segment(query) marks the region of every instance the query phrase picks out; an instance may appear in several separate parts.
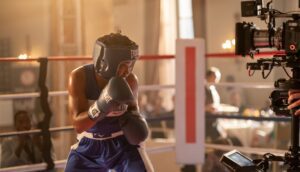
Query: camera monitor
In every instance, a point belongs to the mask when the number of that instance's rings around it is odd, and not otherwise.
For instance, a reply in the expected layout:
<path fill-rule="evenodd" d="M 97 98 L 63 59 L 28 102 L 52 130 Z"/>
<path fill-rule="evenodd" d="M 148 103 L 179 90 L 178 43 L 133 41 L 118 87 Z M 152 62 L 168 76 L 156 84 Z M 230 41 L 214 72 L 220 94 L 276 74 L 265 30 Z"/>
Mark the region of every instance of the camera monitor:
<path fill-rule="evenodd" d="M 220 162 L 227 167 L 230 171 L 235 172 L 254 172 L 256 171 L 256 167 L 254 163 L 253 163 L 251 159 L 243 155 L 239 152 L 236 149 L 225 154 L 221 157 Z"/>

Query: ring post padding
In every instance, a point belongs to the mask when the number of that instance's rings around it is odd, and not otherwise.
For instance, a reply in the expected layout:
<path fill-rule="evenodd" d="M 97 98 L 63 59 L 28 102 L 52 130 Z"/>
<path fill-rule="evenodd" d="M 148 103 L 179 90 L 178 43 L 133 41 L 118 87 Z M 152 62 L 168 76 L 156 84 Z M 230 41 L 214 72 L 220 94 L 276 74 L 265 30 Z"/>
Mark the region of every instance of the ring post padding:
<path fill-rule="evenodd" d="M 176 88 L 175 111 L 175 120 L 176 142 L 176 159 L 178 163 L 185 164 L 203 164 L 204 160 L 204 97 L 205 99 L 204 90 L 204 66 L 205 62 L 204 45 L 204 39 L 178 39 L 176 42 Z"/>
<path fill-rule="evenodd" d="M 51 156 L 51 150 L 52 146 L 51 139 L 51 135 L 49 130 L 50 122 L 52 116 L 52 112 L 49 105 L 48 100 L 48 89 L 46 85 L 47 68 L 48 60 L 47 58 L 41 58 L 37 61 L 40 63 L 39 76 L 39 80 L 38 84 L 40 89 L 40 99 L 41 107 L 44 113 L 44 119 L 43 119 L 41 127 L 43 140 L 43 152 L 42 150 L 44 160 L 47 164 L 47 169 L 52 169 L 54 168 L 54 164 L 53 160 Z"/>

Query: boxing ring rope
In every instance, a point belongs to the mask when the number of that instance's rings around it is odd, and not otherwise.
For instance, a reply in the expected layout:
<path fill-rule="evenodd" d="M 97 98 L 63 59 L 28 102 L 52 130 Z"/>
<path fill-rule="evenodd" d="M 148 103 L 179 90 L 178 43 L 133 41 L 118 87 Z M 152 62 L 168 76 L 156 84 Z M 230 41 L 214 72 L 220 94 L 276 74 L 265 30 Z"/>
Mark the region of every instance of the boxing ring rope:
<path fill-rule="evenodd" d="M 45 100 L 48 96 L 61 96 L 67 95 L 67 91 L 55 91 L 49 92 L 45 86 L 46 73 L 47 69 L 47 61 L 64 61 L 91 60 L 91 57 L 61 56 L 52 56 L 54 57 L 42 58 L 30 58 L 26 59 L 12 58 L 0 58 L 0 62 L 26 62 L 35 61 L 40 63 L 40 72 L 39 85 L 41 89 L 41 92 L 12 94 L 8 94 L 0 95 L 0 99 L 11 99 L 33 97 L 40 97 Z M 65 166 L 66 160 L 62 160 L 53 162 L 50 158 L 50 160 L 45 157 L 47 163 L 35 164 L 21 166 L 17 167 L 1 168 L 0 171 L 16 171 L 20 170 L 25 171 L 32 171 L 49 169 L 49 164 L 51 168 L 59 168 Z M 46 137 L 45 134 L 50 136 L 50 132 L 55 132 L 62 131 L 73 130 L 73 126 L 58 127 L 54 128 L 50 128 L 46 122 L 46 126 L 41 129 L 33 130 L 21 132 L 13 132 L 5 133 L 0 136 L 3 137 L 13 136 L 21 134 L 31 134 L 42 133 L 44 138 Z M 172 89 L 176 86 L 172 85 L 149 85 L 145 86 L 141 86 L 140 91 L 156 90 L 167 89 Z M 247 84 L 239 83 L 241 84 L 233 83 L 224 83 L 216 85 L 225 86 L 232 86 L 239 87 L 252 88 L 256 87 L 261 88 L 272 88 L 268 85 L 267 87 L 266 85 L 260 86 L 253 83 L 251 87 Z M 171 151 L 175 150 L 175 145 L 165 147 L 157 148 L 151 148 L 147 149 L 147 152 L 152 153 L 157 153 Z M 170 59 L 174 59 L 174 56 L 170 55 L 160 56 L 141 56 L 140 60 L 155 60 Z M 52 115 L 48 105 L 47 101 L 40 101 L 43 103 L 41 105 L 45 112 L 45 117 L 44 122 L 49 121 Z M 206 54 L 206 57 L 228 57 L 238 57 L 231 53 L 225 53 L 221 54 Z M 257 56 L 262 56 L 273 55 L 274 51 L 270 53 L 262 53 Z M 206 144 L 206 148 L 213 148 L 213 145 Z M 247 148 L 252 154 L 252 148 Z M 219 147 L 214 148 L 223 149 L 218 144 Z M 229 147 L 228 149 L 237 148 L 235 147 Z M 49 111 L 47 114 L 45 111 Z"/>
<path fill-rule="evenodd" d="M 214 85 L 218 86 L 231 87 L 250 88 L 265 89 L 269 89 L 274 88 L 273 84 L 269 83 L 264 84 L 258 83 L 242 83 L 234 82 L 236 83 L 228 82 L 224 82 L 215 84 Z M 8 94 L 4 94 L 0 95 L 0 100 L 14 99 L 23 98 L 35 98 L 40 96 L 40 93 L 38 92 L 33 92 L 29 93 L 24 93 Z M 143 85 L 139 86 L 139 92 L 148 91 L 155 91 L 165 89 L 174 89 L 175 87 L 175 85 Z M 68 95 L 68 92 L 66 91 L 50 91 L 49 94 L 49 96 L 64 96 Z"/>
<path fill-rule="evenodd" d="M 40 93 L 38 92 L 33 92 L 29 93 L 25 93 L 9 94 L 4 94 L 0 95 L 0 100 L 14 99 L 23 98 L 35 98 L 40 96 Z M 176 87 L 173 85 L 143 85 L 139 86 L 139 91 L 153 91 L 165 89 L 173 89 Z M 68 95 L 68 92 L 66 91 L 50 91 L 49 94 L 49 96 L 64 96 Z"/>
<path fill-rule="evenodd" d="M 217 86 L 230 87 L 243 88 L 247 88 L 264 89 L 270 89 L 274 88 L 274 84 L 272 83 L 250 83 L 234 82 L 224 82 L 220 83 L 213 84 L 213 85 Z"/>
<path fill-rule="evenodd" d="M 33 92 L 29 93 L 25 93 L 9 94 L 4 94 L 0 95 L 0 100 L 12 99 L 29 98 L 35 98 L 40 96 L 40 93 L 38 92 Z M 49 96 L 62 96 L 67 95 L 67 91 L 51 91 L 50 93 L 49 91 Z"/>
<path fill-rule="evenodd" d="M 92 57 L 88 56 L 50 56 L 46 58 L 49 60 L 47 61 L 80 61 L 78 60 L 88 61 L 92 60 Z M 173 59 L 175 58 L 174 55 L 141 55 L 139 59 L 140 60 L 156 60 L 169 59 Z M 242 57 L 240 55 L 236 55 L 233 53 L 209 53 L 204 55 L 207 58 L 224 58 L 222 57 L 229 58 L 238 58 Z M 26 59 L 22 59 L 14 57 L 1 57 L 0 60 L 0 62 L 21 62 L 28 61 L 26 62 L 33 61 L 37 61 L 41 58 L 34 57 L 31 57 Z M 255 55 L 255 57 L 260 57 L 271 56 L 277 54 L 284 54 L 284 52 L 282 51 L 271 51 L 269 52 L 259 52 L 261 53 Z"/>
<path fill-rule="evenodd" d="M 47 56 L 49 57 L 44 57 L 48 59 L 48 61 L 91 61 L 92 59 L 92 57 L 88 56 Z M 37 62 L 40 58 L 33 57 L 24 59 L 20 59 L 15 57 L 1 57 L 0 60 L 0 62 Z M 174 55 L 143 55 L 141 56 L 140 56 L 139 60 L 155 60 L 170 59 L 174 59 Z"/>
<path fill-rule="evenodd" d="M 28 134 L 37 134 L 42 132 L 42 130 L 40 129 L 33 129 L 29 130 L 23 131 L 14 132 L 10 132 L 0 133 L 0 138 L 5 137 L 15 136 L 19 135 Z M 71 131 L 75 128 L 72 126 L 65 126 L 63 127 L 57 127 L 49 128 L 49 131 L 52 132 L 70 131 Z"/>

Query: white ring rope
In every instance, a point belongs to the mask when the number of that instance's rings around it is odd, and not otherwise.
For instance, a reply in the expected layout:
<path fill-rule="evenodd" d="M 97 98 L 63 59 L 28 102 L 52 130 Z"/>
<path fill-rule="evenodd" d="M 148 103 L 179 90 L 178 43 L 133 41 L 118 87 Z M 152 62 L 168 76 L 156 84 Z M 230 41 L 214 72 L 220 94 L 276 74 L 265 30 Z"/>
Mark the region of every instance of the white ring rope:
<path fill-rule="evenodd" d="M 33 98 L 41 96 L 39 92 L 33 92 L 31 93 L 25 93 L 9 94 L 4 94 L 0 95 L 0 100 L 14 99 L 27 98 Z M 49 91 L 49 96 L 56 96 L 67 95 L 67 91 L 51 91 L 50 93 Z"/>
<path fill-rule="evenodd" d="M 14 136 L 26 134 L 34 134 L 39 133 L 43 130 L 39 129 L 30 129 L 32 130 L 20 131 L 16 131 L 10 132 L 0 133 L 0 138 L 3 137 Z M 70 131 L 74 129 L 74 127 L 72 126 L 66 126 L 62 127 L 57 127 L 49 128 L 49 131 L 52 132 L 58 132 L 63 131 L 70 130 Z"/>
<path fill-rule="evenodd" d="M 139 87 L 139 91 L 154 91 L 162 89 L 175 89 L 175 85 L 142 85 L 140 86 Z"/>
<path fill-rule="evenodd" d="M 30 98 L 39 97 L 40 95 L 40 93 L 38 92 L 33 92 L 31 93 L 26 93 L 8 94 L 4 94 L 0 95 L 0 100 L 18 99 L 23 98 Z M 175 85 L 141 85 L 139 89 L 139 91 L 152 91 L 164 89 L 174 89 L 175 87 Z M 68 91 L 50 91 L 49 94 L 49 96 L 64 96 L 68 95 Z"/>
<path fill-rule="evenodd" d="M 239 150 L 240 152 L 252 154 L 262 155 L 268 152 L 271 152 L 276 155 L 282 155 L 287 152 L 283 150 L 274 149 L 258 148 L 242 147 L 236 146 L 232 146 L 213 144 L 205 144 L 206 149 L 210 148 L 211 149 L 221 150 L 228 151 L 235 149 Z M 0 168 L 0 172 L 14 172 L 18 171 L 27 172 L 35 171 L 44 170 L 46 169 L 47 165 L 46 163 L 37 163 L 39 164 L 34 164 L 18 166 L 5 168 Z M 170 152 L 175 150 L 175 143 L 172 143 L 172 144 L 168 146 L 164 146 L 149 148 L 146 149 L 147 153 L 152 154 L 154 154 L 166 152 Z M 57 169 L 61 168 L 65 168 L 65 167 L 67 160 L 56 160 L 58 161 L 54 161 L 55 167 Z"/>
<path fill-rule="evenodd" d="M 273 84 L 265 83 L 266 84 L 258 83 L 242 83 L 225 82 L 216 84 L 213 85 L 220 86 L 229 87 L 248 88 L 252 88 L 265 89 L 274 88 Z M 0 95 L 0 100 L 16 99 L 25 98 L 30 98 L 39 97 L 41 93 L 37 92 L 33 92 L 31 93 L 26 93 L 8 94 L 4 94 Z M 175 87 L 175 85 L 141 85 L 139 89 L 139 91 L 154 91 L 164 89 L 174 89 Z M 66 91 L 50 91 L 49 94 L 49 96 L 64 96 L 68 94 L 68 92 Z"/>
<path fill-rule="evenodd" d="M 230 87 L 245 88 L 249 88 L 264 89 L 274 88 L 274 83 L 254 83 L 238 82 L 221 82 L 223 83 L 218 83 L 213 85 L 219 86 Z"/>

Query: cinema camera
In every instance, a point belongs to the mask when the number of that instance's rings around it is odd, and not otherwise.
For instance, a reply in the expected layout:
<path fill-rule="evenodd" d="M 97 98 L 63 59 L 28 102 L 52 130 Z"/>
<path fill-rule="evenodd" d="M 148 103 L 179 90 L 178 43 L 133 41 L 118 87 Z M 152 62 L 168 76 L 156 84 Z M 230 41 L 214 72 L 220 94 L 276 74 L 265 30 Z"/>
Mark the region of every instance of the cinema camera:
<path fill-rule="evenodd" d="M 248 55 L 252 58 L 264 48 L 274 48 L 278 50 L 276 54 L 271 58 L 261 58 L 253 63 L 247 63 L 247 68 L 251 77 L 257 69 L 258 70 L 262 71 L 262 76 L 265 80 L 269 75 L 274 67 L 282 67 L 284 71 L 287 75 L 288 79 L 281 78 L 274 83 L 275 89 L 270 96 L 271 108 L 276 115 L 291 116 L 291 145 L 288 152 L 283 156 L 277 156 L 267 152 L 262 159 L 256 160 L 251 160 L 237 151 L 232 151 L 223 155 L 220 161 L 231 171 L 258 171 L 260 172 L 267 171 L 269 166 L 270 161 L 282 161 L 287 168 L 287 172 L 293 172 L 300 171 L 299 141 L 299 117 L 294 115 L 295 110 L 288 110 L 288 90 L 293 89 L 300 89 L 300 13 L 290 12 L 285 13 L 275 9 L 272 9 L 272 0 L 264 4 L 264 1 L 260 0 L 248 0 L 241 2 L 242 17 L 247 17 L 256 16 L 267 23 L 267 29 L 263 30 L 256 27 L 255 24 L 243 22 L 241 23 L 236 23 L 236 54 L 244 56 Z M 288 19 L 280 25 L 282 26 L 276 27 L 276 19 L 278 19 L 283 18 Z M 288 68 L 292 69 L 289 74 Z"/>

